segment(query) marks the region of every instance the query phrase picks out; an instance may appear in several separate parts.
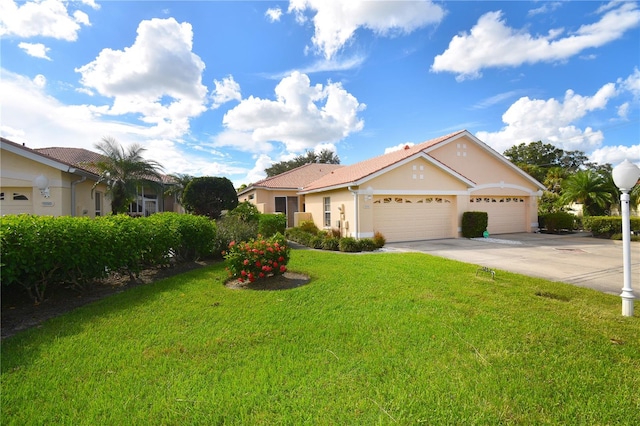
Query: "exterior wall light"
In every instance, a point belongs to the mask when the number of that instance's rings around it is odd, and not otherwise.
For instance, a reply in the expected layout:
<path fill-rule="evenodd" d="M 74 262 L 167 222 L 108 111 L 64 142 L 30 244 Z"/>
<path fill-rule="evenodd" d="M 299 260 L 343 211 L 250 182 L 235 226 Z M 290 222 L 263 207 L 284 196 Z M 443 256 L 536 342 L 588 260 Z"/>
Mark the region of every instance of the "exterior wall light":
<path fill-rule="evenodd" d="M 39 189 L 42 196 L 46 198 L 50 197 L 49 181 L 47 177 L 41 174 L 35 178 L 34 181 L 35 186 Z"/>
<path fill-rule="evenodd" d="M 621 190 L 620 200 L 620 204 L 622 216 L 623 265 L 624 282 L 621 295 L 622 301 L 622 316 L 633 316 L 634 312 L 634 296 L 631 281 L 631 262 L 630 239 L 630 218 L 629 207 L 630 197 L 629 193 L 637 183 L 640 176 L 640 168 L 627 160 L 626 160 L 612 170 L 612 175 L 615 185 Z"/>

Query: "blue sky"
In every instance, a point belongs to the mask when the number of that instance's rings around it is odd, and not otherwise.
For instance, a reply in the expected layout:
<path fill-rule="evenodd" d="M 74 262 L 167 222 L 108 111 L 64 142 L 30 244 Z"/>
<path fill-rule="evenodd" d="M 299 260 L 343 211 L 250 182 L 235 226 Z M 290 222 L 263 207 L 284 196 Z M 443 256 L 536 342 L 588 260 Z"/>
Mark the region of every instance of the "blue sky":
<path fill-rule="evenodd" d="M 500 153 L 514 145 L 541 140 L 566 150 L 583 150 L 593 162 L 617 164 L 626 158 L 640 165 L 640 5 L 636 2 L 502 2 L 356 1 L 292 0 L 288 2 L 254 1 L 25 1 L 0 0 L 0 132 L 2 136 L 33 148 L 59 146 L 91 148 L 106 135 L 126 144 L 141 143 L 147 150 L 145 157 L 161 162 L 166 172 L 228 177 L 237 185 L 263 179 L 265 167 L 309 150 L 334 149 L 344 164 L 352 164 L 408 143 L 417 143 L 465 128 Z"/>

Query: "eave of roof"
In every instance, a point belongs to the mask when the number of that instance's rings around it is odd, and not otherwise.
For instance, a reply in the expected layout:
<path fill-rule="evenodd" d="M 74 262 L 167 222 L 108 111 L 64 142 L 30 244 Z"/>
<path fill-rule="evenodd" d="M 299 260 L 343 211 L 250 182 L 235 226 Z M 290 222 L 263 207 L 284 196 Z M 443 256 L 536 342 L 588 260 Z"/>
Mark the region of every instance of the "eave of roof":
<path fill-rule="evenodd" d="M 252 184 L 237 194 L 240 196 L 257 189 L 272 190 L 287 190 L 298 191 L 308 184 L 335 170 L 346 167 L 338 164 L 316 163 L 308 163 L 274 176 L 268 177 Z"/>

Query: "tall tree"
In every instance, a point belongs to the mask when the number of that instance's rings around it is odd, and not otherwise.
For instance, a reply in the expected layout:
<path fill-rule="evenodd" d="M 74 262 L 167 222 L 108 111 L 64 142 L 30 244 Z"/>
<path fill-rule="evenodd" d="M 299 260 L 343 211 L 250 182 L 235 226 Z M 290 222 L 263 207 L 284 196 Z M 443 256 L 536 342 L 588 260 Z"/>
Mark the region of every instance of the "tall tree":
<path fill-rule="evenodd" d="M 565 151 L 550 144 L 544 144 L 540 141 L 527 143 L 522 143 L 505 150 L 504 155 L 508 159 L 540 182 L 544 182 L 547 177 L 547 171 L 560 167 L 567 173 L 575 172 L 581 168 L 588 166 L 587 157 L 582 151 Z"/>
<path fill-rule="evenodd" d="M 340 159 L 332 150 L 324 149 L 318 153 L 311 151 L 307 151 L 303 154 L 298 156 L 291 160 L 279 162 L 264 170 L 269 178 L 309 163 L 340 164 Z"/>
<path fill-rule="evenodd" d="M 141 156 L 145 149 L 138 144 L 134 144 L 125 149 L 114 139 L 110 137 L 105 137 L 94 146 L 104 155 L 104 159 L 94 164 L 100 171 L 100 177 L 94 187 L 101 183 L 106 183 L 107 187 L 106 193 L 111 199 L 112 214 L 125 213 L 130 202 L 134 200 L 138 186 L 146 184 L 157 185 L 163 180 L 161 175 L 162 165 L 152 160 L 146 160 Z"/>
<path fill-rule="evenodd" d="M 613 200 L 614 191 L 612 191 L 611 184 L 605 177 L 591 170 L 580 170 L 563 181 L 563 191 L 560 199 L 565 205 L 574 202 L 583 204 L 583 215 L 588 216 L 603 215 Z"/>
<path fill-rule="evenodd" d="M 207 216 L 213 219 L 218 219 L 223 210 L 233 210 L 238 204 L 237 193 L 232 183 L 229 179 L 222 177 L 195 177 L 186 187 L 182 197 L 183 205 L 188 212 L 193 214 Z"/>

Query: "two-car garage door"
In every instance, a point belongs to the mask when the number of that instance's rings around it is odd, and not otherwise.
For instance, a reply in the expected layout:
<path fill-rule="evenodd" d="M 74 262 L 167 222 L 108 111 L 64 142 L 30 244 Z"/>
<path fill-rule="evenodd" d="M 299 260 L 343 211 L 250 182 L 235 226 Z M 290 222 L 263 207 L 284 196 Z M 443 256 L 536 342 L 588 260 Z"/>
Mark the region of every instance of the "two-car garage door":
<path fill-rule="evenodd" d="M 386 196 L 375 198 L 373 203 L 374 225 L 374 230 L 383 234 L 387 241 L 391 242 L 398 241 L 409 241 L 444 238 L 454 238 L 453 231 L 455 229 L 456 211 L 453 197 L 441 196 Z"/>

